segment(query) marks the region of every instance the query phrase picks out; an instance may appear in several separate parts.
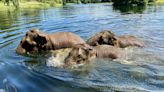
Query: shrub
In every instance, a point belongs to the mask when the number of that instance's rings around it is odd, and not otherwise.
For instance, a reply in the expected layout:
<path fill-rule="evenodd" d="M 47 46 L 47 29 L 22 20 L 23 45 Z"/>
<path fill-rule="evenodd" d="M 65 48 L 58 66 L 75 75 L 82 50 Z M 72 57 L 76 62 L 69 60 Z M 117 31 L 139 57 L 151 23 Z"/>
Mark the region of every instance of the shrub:
<path fill-rule="evenodd" d="M 147 6 L 148 5 L 143 5 L 141 6 L 113 6 L 113 10 L 118 11 L 119 11 L 123 14 L 136 13 L 142 13 L 146 10 Z"/>
<path fill-rule="evenodd" d="M 150 0 L 147 2 L 156 2 L 158 0 Z"/>
<path fill-rule="evenodd" d="M 111 0 L 113 1 L 113 5 L 146 5 L 148 2 L 148 0 Z"/>

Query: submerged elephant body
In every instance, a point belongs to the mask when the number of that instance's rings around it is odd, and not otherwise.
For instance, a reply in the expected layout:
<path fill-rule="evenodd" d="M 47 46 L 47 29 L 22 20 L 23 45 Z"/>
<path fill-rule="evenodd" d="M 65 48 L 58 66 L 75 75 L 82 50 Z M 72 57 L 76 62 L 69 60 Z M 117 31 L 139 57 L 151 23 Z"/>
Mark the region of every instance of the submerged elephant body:
<path fill-rule="evenodd" d="M 125 35 L 127 36 L 121 36 L 117 38 L 119 45 L 119 47 L 123 48 L 131 46 L 144 47 L 144 42 L 140 40 L 133 36 Z"/>
<path fill-rule="evenodd" d="M 120 58 L 123 54 L 122 50 L 123 49 L 112 46 L 108 45 L 101 45 L 93 47 L 88 45 L 89 44 L 81 44 L 74 46 L 70 52 L 68 56 L 65 60 L 65 62 L 67 66 L 74 65 L 78 64 L 85 63 L 92 61 L 92 59 L 99 58 L 108 58 L 115 59 Z"/>
<path fill-rule="evenodd" d="M 120 56 L 124 56 L 123 55 L 122 49 L 112 46 L 108 45 L 100 45 L 95 47 L 94 48 L 95 52 L 96 50 L 96 57 L 99 58 L 107 58 L 116 59 L 122 57 Z"/>
<path fill-rule="evenodd" d="M 111 45 L 117 47 L 123 48 L 131 46 L 144 47 L 144 42 L 140 40 L 133 36 L 124 35 L 124 36 L 117 37 L 113 32 L 109 31 L 101 31 L 103 32 L 99 32 L 97 33 L 93 36 L 87 40 L 87 43 L 92 46 L 105 45 Z"/>
<path fill-rule="evenodd" d="M 70 48 L 74 45 L 77 44 L 81 44 L 86 42 L 77 35 L 70 32 L 61 32 L 57 33 L 49 34 L 42 32 L 37 29 L 33 29 L 33 30 L 28 31 L 25 36 L 26 37 L 23 37 L 21 41 L 16 50 L 17 53 L 20 54 L 24 54 L 28 52 L 37 52 L 49 50 L 53 50 L 65 48 Z"/>

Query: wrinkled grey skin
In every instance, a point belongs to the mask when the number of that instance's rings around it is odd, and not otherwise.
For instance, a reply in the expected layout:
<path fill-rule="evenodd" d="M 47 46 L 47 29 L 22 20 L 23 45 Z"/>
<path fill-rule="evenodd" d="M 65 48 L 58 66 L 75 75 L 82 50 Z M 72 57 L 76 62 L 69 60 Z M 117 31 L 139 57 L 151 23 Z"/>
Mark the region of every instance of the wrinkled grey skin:
<path fill-rule="evenodd" d="M 77 44 L 81 44 L 86 42 L 77 35 L 69 32 L 61 32 L 50 34 L 45 33 L 40 31 L 41 30 L 35 29 L 31 29 L 33 30 L 28 31 L 25 36 L 26 37 L 23 37 L 20 43 L 16 49 L 16 52 L 19 54 L 26 54 L 28 52 L 37 52 L 51 50 L 55 50 L 65 48 L 70 48 L 74 45 Z"/>
<path fill-rule="evenodd" d="M 107 31 L 109 30 L 105 31 L 104 31 L 96 33 L 96 34 L 87 40 L 87 44 L 91 45 L 91 46 L 106 45 L 111 45 L 116 47 L 125 48 L 131 46 L 144 47 L 144 42 L 140 40 L 133 36 L 130 36 L 126 35 L 118 37 L 111 31 Z"/>
<path fill-rule="evenodd" d="M 116 59 L 121 57 L 123 53 L 122 54 L 122 50 L 123 49 L 112 46 L 108 45 L 101 45 L 93 47 L 87 44 L 77 44 L 79 45 L 75 45 L 70 52 L 68 56 L 65 60 L 66 67 L 67 66 L 76 65 L 78 64 L 87 63 L 91 61 L 93 60 L 91 59 L 100 58 L 107 58 Z"/>

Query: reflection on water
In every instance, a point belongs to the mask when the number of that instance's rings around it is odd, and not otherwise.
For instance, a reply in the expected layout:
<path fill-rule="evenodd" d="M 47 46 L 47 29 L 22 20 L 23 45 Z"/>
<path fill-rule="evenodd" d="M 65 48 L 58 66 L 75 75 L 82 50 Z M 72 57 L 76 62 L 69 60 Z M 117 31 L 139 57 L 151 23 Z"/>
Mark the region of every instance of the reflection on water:
<path fill-rule="evenodd" d="M 164 37 L 163 39 L 164 32 L 164 6 L 159 6 L 129 7 L 114 7 L 110 4 L 98 4 L 76 5 L 69 4 L 62 8 L 37 9 L 0 11 L 0 59 L 0 92 L 5 90 L 5 92 L 63 92 L 67 91 L 74 92 L 80 92 L 113 91 L 127 91 L 131 92 L 138 91 L 142 92 L 151 91 L 164 91 Z M 86 40 L 88 38 L 92 35 L 99 31 L 106 29 L 110 29 L 114 31 L 118 36 L 124 34 L 129 35 L 133 35 L 137 37 L 145 42 L 145 48 L 129 48 L 125 50 L 126 56 L 123 60 L 115 60 L 99 59 L 79 69 L 69 69 L 46 66 L 47 57 L 39 56 L 38 57 L 30 56 L 31 57 L 17 55 L 15 52 L 15 49 L 24 35 L 30 28 L 39 28 L 48 33 L 56 32 L 67 31 L 75 33 L 79 35 Z M 121 12 L 116 12 L 119 10 Z"/>
<path fill-rule="evenodd" d="M 148 5 L 145 5 L 141 6 L 113 6 L 114 11 L 115 10 L 118 10 L 122 13 L 143 13 L 145 10 L 147 6 Z"/>

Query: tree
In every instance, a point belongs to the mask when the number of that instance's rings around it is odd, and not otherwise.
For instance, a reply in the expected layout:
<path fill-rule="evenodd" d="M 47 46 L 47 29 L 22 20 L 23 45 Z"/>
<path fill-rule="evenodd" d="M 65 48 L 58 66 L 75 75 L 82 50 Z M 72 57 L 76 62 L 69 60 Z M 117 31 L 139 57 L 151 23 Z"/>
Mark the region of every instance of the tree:
<path fill-rule="evenodd" d="M 147 5 L 147 4 L 149 0 L 111 0 L 113 1 L 113 5 L 117 6 L 120 5 L 138 5 L 136 6 L 141 5 Z"/>
<path fill-rule="evenodd" d="M 19 1 L 17 0 L 12 0 L 13 5 L 17 8 L 19 7 Z"/>
<path fill-rule="evenodd" d="M 9 6 L 10 0 L 3 0 L 4 4 L 5 5 Z"/>
<path fill-rule="evenodd" d="M 17 0 L 11 0 L 13 4 L 13 7 L 14 5 L 17 9 L 19 6 L 19 1 Z M 4 4 L 5 5 L 9 6 L 10 4 L 10 0 L 3 0 Z"/>

